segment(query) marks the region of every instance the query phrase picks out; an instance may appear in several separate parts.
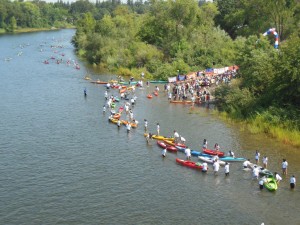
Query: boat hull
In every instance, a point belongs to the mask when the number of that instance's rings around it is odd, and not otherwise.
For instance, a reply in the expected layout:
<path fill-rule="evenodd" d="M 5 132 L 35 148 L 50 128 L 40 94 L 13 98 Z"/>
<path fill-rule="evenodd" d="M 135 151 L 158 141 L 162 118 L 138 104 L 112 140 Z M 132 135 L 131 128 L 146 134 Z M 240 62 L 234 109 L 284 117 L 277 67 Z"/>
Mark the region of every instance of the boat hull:
<path fill-rule="evenodd" d="M 200 164 L 190 161 L 183 160 L 178 158 L 176 158 L 176 162 L 181 165 L 184 166 L 194 169 L 198 169 L 202 170 L 203 166 Z"/>

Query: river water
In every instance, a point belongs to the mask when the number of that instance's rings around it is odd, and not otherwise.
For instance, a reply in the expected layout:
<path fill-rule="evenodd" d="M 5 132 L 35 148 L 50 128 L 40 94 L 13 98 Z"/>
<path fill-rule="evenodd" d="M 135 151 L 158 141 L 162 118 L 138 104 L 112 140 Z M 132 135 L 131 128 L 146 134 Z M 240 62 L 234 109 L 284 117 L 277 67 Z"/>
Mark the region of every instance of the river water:
<path fill-rule="evenodd" d="M 109 80 L 116 76 L 100 75 L 75 57 L 73 46 L 69 43 L 75 30 L 54 31 L 0 36 L 0 119 L 0 224 L 250 224 L 300 224 L 300 196 L 298 186 L 292 192 L 289 188 L 289 178 L 293 173 L 299 180 L 300 168 L 300 150 L 277 142 L 262 135 L 251 135 L 236 125 L 226 123 L 215 117 L 207 107 L 196 107 L 192 110 L 189 106 L 169 104 L 163 92 L 149 101 L 145 96 L 154 89 L 154 84 L 148 88 L 135 90 L 138 99 L 133 111 L 141 126 L 128 134 L 123 126 L 119 129 L 107 121 L 108 113 L 102 114 L 105 88 L 101 85 L 94 85 L 83 79 L 85 73 L 90 73 L 93 79 Z M 158 121 L 161 126 L 161 135 L 172 135 L 174 128 L 186 138 L 188 146 L 197 150 L 205 137 L 210 148 L 217 142 L 225 151 L 232 149 L 237 156 L 249 158 L 253 161 L 255 150 L 259 149 L 262 155 L 269 156 L 269 170 L 280 172 L 280 164 L 284 157 L 289 163 L 288 176 L 284 177 L 276 192 L 260 191 L 257 180 L 252 180 L 251 173 L 243 170 L 241 163 L 230 163 L 230 176 L 225 178 L 222 167 L 217 177 L 211 172 L 205 175 L 200 172 L 175 164 L 176 157 L 185 158 L 182 153 L 168 153 L 165 159 L 160 156 L 161 151 L 154 140 L 148 145 L 143 136 L 143 121 L 145 117 L 149 122 L 149 129 L 154 132 Z M 74 62 L 80 65 L 80 70 L 75 69 Z M 82 94 L 85 87 L 87 91 L 87 98 Z M 57 59 L 62 59 L 62 63 L 56 64 Z M 118 94 L 113 89 L 109 94 Z M 42 63 L 49 58 L 49 64 Z M 71 64 L 67 65 L 66 60 L 70 60 Z"/>

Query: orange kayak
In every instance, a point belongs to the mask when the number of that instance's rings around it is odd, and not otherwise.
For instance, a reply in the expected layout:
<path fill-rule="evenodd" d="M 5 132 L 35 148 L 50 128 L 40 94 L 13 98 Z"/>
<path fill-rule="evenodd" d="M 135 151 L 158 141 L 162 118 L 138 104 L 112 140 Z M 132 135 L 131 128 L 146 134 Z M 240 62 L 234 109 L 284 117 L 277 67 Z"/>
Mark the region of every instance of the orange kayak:
<path fill-rule="evenodd" d="M 115 119 L 119 119 L 121 117 L 121 113 L 115 113 L 117 114 L 113 115 L 114 120 Z"/>
<path fill-rule="evenodd" d="M 122 124 L 124 124 L 126 126 L 129 122 L 131 126 L 131 127 L 136 128 L 137 128 L 137 124 L 133 123 L 130 123 L 130 122 L 125 120 L 121 120 Z"/>

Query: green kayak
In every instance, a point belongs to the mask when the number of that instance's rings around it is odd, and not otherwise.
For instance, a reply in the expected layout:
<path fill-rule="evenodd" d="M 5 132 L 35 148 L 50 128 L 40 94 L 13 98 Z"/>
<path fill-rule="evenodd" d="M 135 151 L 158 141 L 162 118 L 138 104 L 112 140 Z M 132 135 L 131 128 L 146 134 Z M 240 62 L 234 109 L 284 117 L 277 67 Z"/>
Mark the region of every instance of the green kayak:
<path fill-rule="evenodd" d="M 158 80 L 154 81 L 150 81 L 150 83 L 154 83 L 158 84 L 169 83 L 168 81 Z"/>
<path fill-rule="evenodd" d="M 268 176 L 270 177 L 266 178 L 267 182 L 264 183 L 265 188 L 269 190 L 270 191 L 276 191 L 278 187 L 277 184 L 277 183 L 274 177 L 272 176 Z"/>

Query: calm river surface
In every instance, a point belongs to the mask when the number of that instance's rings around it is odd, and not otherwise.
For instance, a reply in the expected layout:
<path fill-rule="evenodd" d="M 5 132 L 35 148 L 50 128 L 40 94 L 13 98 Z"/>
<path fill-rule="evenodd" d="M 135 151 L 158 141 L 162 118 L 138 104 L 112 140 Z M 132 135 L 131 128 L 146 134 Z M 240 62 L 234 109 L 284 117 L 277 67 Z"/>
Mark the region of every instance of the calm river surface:
<path fill-rule="evenodd" d="M 54 31 L 0 36 L 0 138 L 0 224 L 6 225 L 11 224 L 250 224 L 300 224 L 300 189 L 298 185 L 294 191 L 289 190 L 289 178 L 293 173 L 300 182 L 300 151 L 260 135 L 251 135 L 237 126 L 225 123 L 212 115 L 211 111 L 204 107 L 196 107 L 192 111 L 189 106 L 169 104 L 162 91 L 159 96 L 150 100 L 145 97 L 155 86 L 135 90 L 138 99 L 133 111 L 141 126 L 127 135 L 125 127 L 118 129 L 115 125 L 108 123 L 108 113 L 103 115 L 102 110 L 105 88 L 100 85 L 94 85 L 82 78 L 88 71 L 93 79 L 109 80 L 115 76 L 99 75 L 84 65 L 74 54 L 74 49 L 70 43 L 74 30 Z M 172 135 L 174 128 L 186 138 L 189 146 L 197 150 L 205 137 L 210 148 L 217 142 L 226 151 L 232 149 L 236 155 L 249 158 L 253 161 L 255 149 L 259 149 L 262 155 L 268 155 L 270 170 L 280 172 L 282 157 L 289 161 L 289 174 L 283 180 L 275 193 L 259 190 L 257 181 L 252 180 L 250 172 L 243 171 L 241 163 L 231 163 L 230 176 L 225 178 L 222 167 L 217 177 L 210 172 L 204 175 L 200 172 L 175 164 L 175 157 L 184 158 L 183 153 L 169 154 L 162 160 L 161 151 L 154 140 L 148 146 L 143 136 L 143 118 L 148 119 L 150 131 L 155 131 L 157 121 L 161 126 L 161 135 Z M 82 69 L 76 71 L 74 64 L 77 60 Z M 82 94 L 85 87 L 87 91 L 87 98 Z M 63 63 L 57 64 L 56 59 L 62 59 Z M 118 94 L 113 89 L 109 94 Z M 49 64 L 42 63 L 49 58 Z M 67 65 L 65 60 L 70 60 L 71 64 Z"/>

